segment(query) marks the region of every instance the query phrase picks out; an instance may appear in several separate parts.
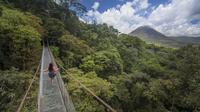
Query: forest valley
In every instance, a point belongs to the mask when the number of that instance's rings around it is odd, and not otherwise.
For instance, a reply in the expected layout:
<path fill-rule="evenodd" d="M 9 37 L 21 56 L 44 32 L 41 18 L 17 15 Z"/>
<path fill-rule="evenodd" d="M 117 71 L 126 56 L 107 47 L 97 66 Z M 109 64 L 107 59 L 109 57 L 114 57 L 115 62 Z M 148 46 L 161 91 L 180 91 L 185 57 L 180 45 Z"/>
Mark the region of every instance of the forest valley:
<path fill-rule="evenodd" d="M 76 11 L 70 10 L 68 0 L 59 5 L 51 0 L 0 0 L 0 112 L 15 112 L 28 86 L 39 63 L 42 49 L 41 41 L 45 39 L 49 41 L 51 50 L 56 58 L 68 71 L 72 75 L 89 88 L 119 112 L 200 112 L 200 46 L 190 45 L 177 49 L 161 47 L 154 45 L 147 44 L 139 38 L 130 36 L 126 34 L 119 34 L 117 30 L 106 24 L 87 24 L 79 21 L 77 14 L 84 13 L 85 9 L 78 1 L 74 0 L 70 5 L 76 8 Z M 65 83 L 75 106 L 77 112 L 107 112 L 108 110 L 85 91 L 73 80 L 68 77 L 63 73 Z M 22 112 L 37 112 L 37 102 L 39 75 L 29 94 Z"/>

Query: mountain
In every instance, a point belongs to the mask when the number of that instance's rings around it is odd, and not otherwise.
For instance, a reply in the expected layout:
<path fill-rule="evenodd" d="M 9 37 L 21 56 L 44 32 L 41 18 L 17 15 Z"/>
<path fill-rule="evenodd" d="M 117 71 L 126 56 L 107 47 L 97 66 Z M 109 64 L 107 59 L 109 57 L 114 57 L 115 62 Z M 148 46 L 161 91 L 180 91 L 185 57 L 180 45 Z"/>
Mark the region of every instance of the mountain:
<path fill-rule="evenodd" d="M 197 37 L 188 37 L 184 36 L 178 37 L 170 37 L 163 34 L 157 31 L 149 26 L 143 26 L 139 27 L 130 33 L 128 34 L 132 36 L 138 36 L 136 37 L 140 38 L 148 43 L 151 43 L 163 46 L 172 47 L 179 47 L 184 46 L 188 44 L 200 44 L 200 36 L 199 38 Z"/>

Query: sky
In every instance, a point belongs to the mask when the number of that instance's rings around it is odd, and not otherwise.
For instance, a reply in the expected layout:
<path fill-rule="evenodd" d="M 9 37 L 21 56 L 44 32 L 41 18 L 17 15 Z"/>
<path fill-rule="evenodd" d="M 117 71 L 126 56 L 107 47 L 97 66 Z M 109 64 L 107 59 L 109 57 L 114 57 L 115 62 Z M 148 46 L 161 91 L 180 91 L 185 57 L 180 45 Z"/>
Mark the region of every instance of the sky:
<path fill-rule="evenodd" d="M 88 23 L 93 23 L 95 20 L 97 24 L 107 23 L 110 26 L 112 26 L 117 29 L 121 32 L 127 34 L 134 30 L 139 26 L 148 25 L 166 35 L 171 36 L 194 36 L 192 37 L 200 36 L 200 0 L 80 0 L 81 3 L 86 7 L 88 11 L 85 16 L 80 19 Z"/>

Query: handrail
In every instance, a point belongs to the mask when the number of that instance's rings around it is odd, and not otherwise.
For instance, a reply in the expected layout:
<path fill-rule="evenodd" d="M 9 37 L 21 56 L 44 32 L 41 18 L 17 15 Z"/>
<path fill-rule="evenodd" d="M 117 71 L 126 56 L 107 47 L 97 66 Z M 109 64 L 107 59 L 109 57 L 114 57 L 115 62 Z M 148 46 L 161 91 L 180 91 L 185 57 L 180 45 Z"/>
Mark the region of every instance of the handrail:
<path fill-rule="evenodd" d="M 29 92 L 36 77 L 39 70 L 39 68 L 41 64 L 41 61 L 38 65 L 38 66 L 35 73 L 34 74 L 34 75 L 28 88 L 19 106 L 16 112 L 20 112 L 23 106 L 27 96 Z"/>
<path fill-rule="evenodd" d="M 52 60 L 55 62 L 53 63 L 57 63 L 64 71 L 65 69 L 65 71 L 67 74 L 69 76 L 78 83 L 81 85 L 79 86 L 81 86 L 93 96 L 107 108 L 113 112 L 118 112 L 114 109 L 107 103 L 102 99 L 99 97 L 93 92 L 78 80 L 68 73 L 66 69 L 56 60 Z"/>
<path fill-rule="evenodd" d="M 113 112 L 118 112 L 114 109 L 107 103 L 102 99 L 99 97 L 93 92 L 78 80 L 68 73 L 66 69 L 60 64 L 59 65 L 58 61 L 56 61 L 59 66 L 64 70 L 66 71 L 64 72 L 68 74 L 67 75 L 77 82 L 77 84 L 78 82 L 80 86 L 81 86 L 93 96 L 99 101 L 106 107 Z"/>
<path fill-rule="evenodd" d="M 43 71 L 44 60 L 43 62 L 44 58 L 44 41 L 43 43 L 43 47 L 42 54 L 41 63 L 40 76 L 40 82 L 39 87 L 38 100 L 38 112 L 40 112 L 41 108 L 40 109 L 40 105 L 41 107 L 40 102 L 43 97 L 43 90 L 42 92 L 43 85 L 43 81 L 42 83 L 43 79 L 43 75 L 41 75 Z"/>

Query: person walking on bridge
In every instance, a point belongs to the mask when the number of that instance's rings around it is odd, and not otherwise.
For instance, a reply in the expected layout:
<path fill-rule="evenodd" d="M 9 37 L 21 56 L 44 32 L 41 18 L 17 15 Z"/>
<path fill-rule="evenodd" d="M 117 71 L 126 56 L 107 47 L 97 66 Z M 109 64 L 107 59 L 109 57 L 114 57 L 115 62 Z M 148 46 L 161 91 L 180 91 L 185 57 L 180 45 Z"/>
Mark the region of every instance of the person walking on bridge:
<path fill-rule="evenodd" d="M 56 67 L 52 64 L 54 63 L 50 63 L 48 68 L 45 69 L 44 72 L 48 72 L 48 75 L 51 81 L 51 85 L 53 81 L 53 80 L 56 75 L 58 70 L 60 69 Z"/>

